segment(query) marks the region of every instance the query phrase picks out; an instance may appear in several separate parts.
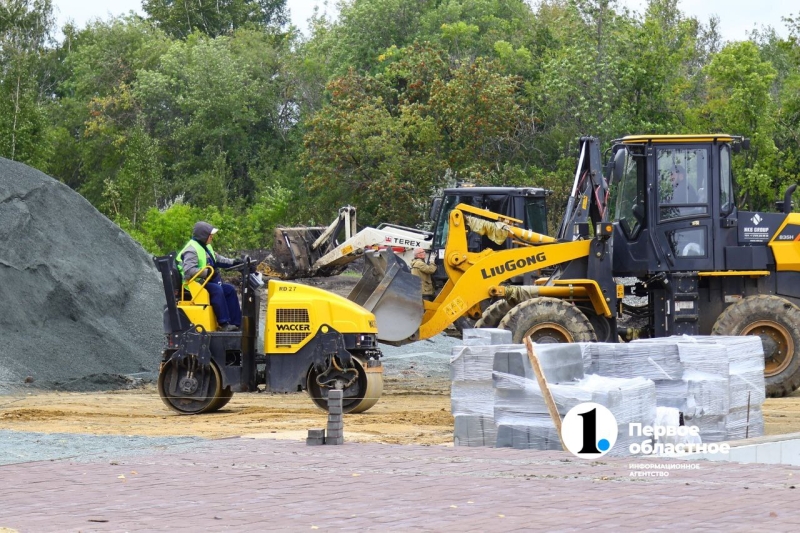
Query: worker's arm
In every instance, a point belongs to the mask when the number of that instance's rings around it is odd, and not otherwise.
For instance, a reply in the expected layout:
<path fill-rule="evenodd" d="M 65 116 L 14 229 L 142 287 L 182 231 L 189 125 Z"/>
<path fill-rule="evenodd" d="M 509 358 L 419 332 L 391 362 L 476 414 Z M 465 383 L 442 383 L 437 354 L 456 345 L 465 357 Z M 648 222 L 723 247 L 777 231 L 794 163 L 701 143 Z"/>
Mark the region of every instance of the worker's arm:
<path fill-rule="evenodd" d="M 240 259 L 233 259 L 229 258 L 217 253 L 216 256 L 216 263 L 219 267 L 224 268 L 229 268 L 241 265 L 244 262 Z"/>
<path fill-rule="evenodd" d="M 419 270 L 427 274 L 432 274 L 436 272 L 438 267 L 434 264 L 423 263 L 422 265 L 418 266 Z"/>
<path fill-rule="evenodd" d="M 194 249 L 188 246 L 182 255 L 184 278 L 185 282 L 189 280 L 198 272 L 198 258 Z M 198 282 L 202 282 L 205 278 L 206 273 L 202 273 L 197 279 Z"/>

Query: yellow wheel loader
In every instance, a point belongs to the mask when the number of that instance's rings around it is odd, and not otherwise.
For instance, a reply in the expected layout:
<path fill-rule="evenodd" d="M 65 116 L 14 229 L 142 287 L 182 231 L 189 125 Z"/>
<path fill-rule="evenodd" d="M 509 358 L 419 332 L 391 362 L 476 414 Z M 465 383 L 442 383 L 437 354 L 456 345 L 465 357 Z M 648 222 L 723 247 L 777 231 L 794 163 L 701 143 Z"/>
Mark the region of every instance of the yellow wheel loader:
<path fill-rule="evenodd" d="M 247 259 L 241 269 L 242 331 L 220 331 L 206 290 L 197 276 L 185 284 L 176 271 L 174 254 L 153 258 L 162 278 L 165 294 L 164 326 L 166 341 L 159 372 L 158 387 L 160 397 L 169 408 L 182 414 L 198 414 L 216 411 L 228 403 L 234 393 L 262 390 L 273 392 L 293 392 L 305 390 L 319 408 L 326 410 L 328 391 L 336 389 L 344 391 L 343 411 L 347 413 L 364 412 L 376 404 L 382 394 L 383 378 L 375 316 L 347 299 L 317 288 L 274 280 L 268 282 L 266 314 L 260 324 L 260 290 L 263 286 L 260 275 L 254 271 L 255 263 Z M 263 332 L 263 353 L 256 353 L 256 343 L 261 328 Z M 212 279 L 213 269 L 206 279 Z"/>
<path fill-rule="evenodd" d="M 732 168 L 733 154 L 750 146 L 747 139 L 724 134 L 628 136 L 612 142 L 610 164 L 602 166 L 598 139 L 582 137 L 580 158 L 570 199 L 556 238 L 519 228 L 520 221 L 460 203 L 450 213 L 443 260 L 449 280 L 433 302 L 424 302 L 404 280 L 411 274 L 385 252 L 368 255 L 365 276 L 350 298 L 375 312 L 382 341 L 384 323 L 392 324 L 389 341 L 399 344 L 432 337 L 462 316 L 480 314 L 479 303 L 505 297 L 486 308 L 479 323 L 512 330 L 515 343 L 529 336 L 537 342 L 603 341 L 682 334 L 758 335 L 764 345 L 767 392 L 770 396 L 784 396 L 800 386 L 800 213 L 792 213 L 791 196 L 796 186 L 790 186 L 775 213 L 739 211 L 735 203 Z M 639 315 L 646 323 L 636 328 L 617 328 L 618 318 L 624 318 L 622 298 L 632 294 L 647 301 Z M 470 251 L 466 243 L 469 232 L 492 236 L 498 242 L 511 237 L 519 243 L 517 249 Z M 508 279 L 530 273 L 537 279 L 528 287 L 509 287 Z M 637 280 L 630 288 L 615 282 L 620 276 Z M 400 296 L 396 290 L 405 287 L 408 291 Z"/>

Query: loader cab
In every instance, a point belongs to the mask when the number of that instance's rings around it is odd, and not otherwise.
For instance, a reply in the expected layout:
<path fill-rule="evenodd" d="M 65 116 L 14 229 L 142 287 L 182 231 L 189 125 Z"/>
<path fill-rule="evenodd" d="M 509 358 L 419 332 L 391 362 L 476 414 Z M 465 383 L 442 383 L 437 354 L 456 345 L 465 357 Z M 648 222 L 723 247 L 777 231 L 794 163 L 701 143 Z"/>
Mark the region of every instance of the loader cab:
<path fill-rule="evenodd" d="M 481 187 L 464 186 L 460 187 L 445 189 L 442 196 L 433 200 L 431 210 L 434 234 L 433 241 L 433 250 L 436 255 L 437 271 L 432 277 L 437 288 L 441 287 L 448 280 L 442 261 L 448 233 L 448 222 L 451 211 L 461 203 L 508 216 L 523 221 L 525 228 L 547 235 L 547 210 L 546 199 L 553 191 L 540 188 L 526 187 Z M 471 232 L 468 237 L 468 251 L 473 252 L 489 249 L 499 250 L 513 247 L 512 239 L 508 239 L 504 244 L 499 245 L 487 238 Z"/>
<path fill-rule="evenodd" d="M 434 199 L 431 217 L 434 224 L 434 249 L 443 252 L 447 240 L 449 215 L 455 206 L 461 203 L 509 216 L 523 221 L 525 228 L 547 235 L 547 213 L 546 198 L 553 192 L 539 188 L 487 187 L 458 187 L 444 190 L 441 198 Z M 511 248 L 511 244 L 498 245 L 487 238 L 475 235 L 476 239 L 469 242 L 469 251 L 478 252 L 486 248 L 497 249 Z"/>
<path fill-rule="evenodd" d="M 725 270 L 725 247 L 736 246 L 736 209 L 734 201 L 731 168 L 732 145 L 740 139 L 725 135 L 655 135 L 651 136 L 629 136 L 614 142 L 612 146 L 611 215 L 615 223 L 614 248 L 614 268 L 616 274 L 642 277 L 658 273 Z"/>

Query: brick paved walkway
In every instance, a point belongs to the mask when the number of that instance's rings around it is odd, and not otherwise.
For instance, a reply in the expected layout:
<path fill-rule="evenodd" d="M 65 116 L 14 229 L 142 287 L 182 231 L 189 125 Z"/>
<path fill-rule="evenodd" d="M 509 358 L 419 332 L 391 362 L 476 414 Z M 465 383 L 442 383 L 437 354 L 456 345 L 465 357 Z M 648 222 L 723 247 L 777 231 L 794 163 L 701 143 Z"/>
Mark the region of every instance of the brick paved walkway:
<path fill-rule="evenodd" d="M 535 452 L 501 449 L 354 444 L 310 447 L 295 441 L 229 439 L 210 442 L 183 453 L 173 449 L 103 462 L 52 461 L 0 466 L 0 526 L 25 531 L 125 531 L 164 530 L 176 531 L 269 530 L 403 530 L 444 531 L 575 530 L 593 528 L 624 530 L 709 528 L 715 530 L 791 530 L 799 524 L 800 468 L 775 465 L 747 465 L 701 462 L 699 470 L 669 471 L 669 478 L 630 478 L 629 460 L 604 458 L 592 464 L 559 452 Z"/>

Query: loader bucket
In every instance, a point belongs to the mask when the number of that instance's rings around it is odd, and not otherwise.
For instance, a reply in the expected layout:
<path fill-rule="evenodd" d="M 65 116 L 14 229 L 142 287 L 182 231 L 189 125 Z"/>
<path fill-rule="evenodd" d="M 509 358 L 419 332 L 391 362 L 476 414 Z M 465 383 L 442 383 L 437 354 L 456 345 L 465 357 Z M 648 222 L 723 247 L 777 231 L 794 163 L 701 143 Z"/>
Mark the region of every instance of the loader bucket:
<path fill-rule="evenodd" d="M 417 333 L 422 320 L 424 310 L 422 296 L 421 279 L 411 274 L 408 265 L 390 250 L 366 252 L 365 256 L 365 264 L 362 278 L 349 294 L 348 299 L 360 305 L 375 315 L 377 322 L 378 332 L 377 336 L 380 341 L 391 344 L 402 344 L 417 340 Z"/>
<path fill-rule="evenodd" d="M 272 253 L 263 261 L 268 268 L 266 273 L 285 279 L 293 279 L 317 276 L 327 276 L 339 274 L 345 267 L 338 266 L 329 268 L 324 271 L 312 268 L 315 262 L 323 255 L 327 253 L 327 249 L 312 250 L 312 245 L 315 241 L 327 228 L 323 227 L 280 227 L 274 229 L 274 243 Z"/>

